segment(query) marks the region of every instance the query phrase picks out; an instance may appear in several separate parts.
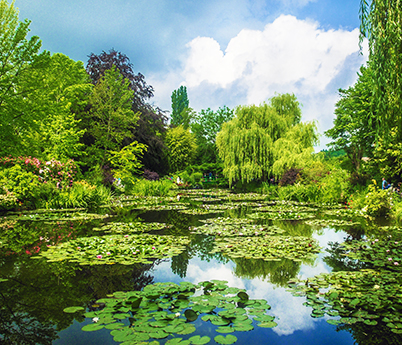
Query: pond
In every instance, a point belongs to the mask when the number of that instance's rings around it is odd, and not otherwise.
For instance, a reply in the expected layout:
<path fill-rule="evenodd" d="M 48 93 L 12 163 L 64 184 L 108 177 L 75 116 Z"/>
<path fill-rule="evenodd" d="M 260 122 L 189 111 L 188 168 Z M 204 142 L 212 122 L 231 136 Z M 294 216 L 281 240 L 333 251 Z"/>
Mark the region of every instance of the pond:
<path fill-rule="evenodd" d="M 356 211 L 342 206 L 316 205 L 268 200 L 257 194 L 233 194 L 222 190 L 194 191 L 181 193 L 179 198 L 123 198 L 113 210 L 105 208 L 92 213 L 81 210 L 41 211 L 3 214 L 0 223 L 0 342 L 6 344 L 217 344 L 402 344 L 402 305 L 401 276 L 399 269 L 399 230 L 387 224 L 369 222 Z"/>

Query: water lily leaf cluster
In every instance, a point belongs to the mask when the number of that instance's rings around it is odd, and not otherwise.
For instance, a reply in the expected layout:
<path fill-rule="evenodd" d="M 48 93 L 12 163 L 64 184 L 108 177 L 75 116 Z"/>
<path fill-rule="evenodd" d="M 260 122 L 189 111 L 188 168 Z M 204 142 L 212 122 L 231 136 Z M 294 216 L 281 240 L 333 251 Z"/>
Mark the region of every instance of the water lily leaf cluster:
<path fill-rule="evenodd" d="M 275 316 L 265 314 L 270 307 L 265 300 L 251 299 L 245 291 L 237 288 L 228 287 L 226 281 L 213 280 L 202 282 L 196 285 L 190 282 L 172 283 L 157 283 L 148 285 L 141 291 L 117 292 L 105 298 L 98 300 L 96 305 L 102 307 L 98 310 L 85 313 L 86 318 L 91 318 L 94 322 L 83 327 L 82 331 L 94 331 L 104 328 L 111 330 L 114 341 L 126 344 L 140 343 L 159 344 L 158 339 L 167 339 L 166 344 L 206 344 L 211 342 L 210 332 L 206 335 L 187 336 L 195 332 L 200 323 L 209 323 L 216 332 L 215 341 L 220 344 L 231 344 L 237 341 L 237 337 L 227 333 L 253 331 L 255 324 L 260 327 L 276 327 Z M 69 307 L 65 312 L 80 312 L 80 307 Z"/>
<path fill-rule="evenodd" d="M 256 208 L 258 211 L 273 212 L 294 212 L 298 213 L 305 212 L 317 212 L 318 209 L 307 206 L 302 205 L 300 206 L 292 204 L 287 204 L 279 203 L 275 204 L 271 203 L 268 205 L 260 205 Z"/>
<path fill-rule="evenodd" d="M 328 227 L 326 226 L 334 227 L 338 227 L 342 226 L 343 227 L 348 226 L 353 226 L 360 225 L 360 223 L 355 221 L 350 220 L 338 219 L 316 219 L 312 220 L 307 220 L 305 223 L 309 225 L 315 226 Z"/>
<path fill-rule="evenodd" d="M 240 224 L 231 225 L 231 224 L 224 225 L 216 224 L 205 224 L 205 225 L 197 227 L 192 228 L 192 233 L 203 234 L 218 236 L 222 237 L 241 236 L 254 236 L 277 235 L 286 231 L 274 225 L 270 226 L 264 225 Z"/>
<path fill-rule="evenodd" d="M 54 246 L 50 246 L 47 251 L 41 252 L 40 255 L 48 259 L 49 262 L 66 261 L 78 263 L 82 265 L 123 264 L 130 265 L 136 263 L 149 263 L 151 259 L 158 259 L 166 257 L 171 257 L 180 254 L 190 242 L 190 239 L 186 237 L 168 236 L 169 235 L 160 236 L 144 234 L 145 235 L 110 235 L 99 237 L 96 236 L 80 238 Z"/>
<path fill-rule="evenodd" d="M 402 272 L 402 241 L 401 235 L 394 231 L 392 236 L 392 234 L 380 239 L 376 238 L 372 238 L 364 242 L 362 241 L 352 241 L 343 243 L 346 252 L 345 254 L 351 259 L 357 260 L 369 264 L 372 268 L 379 269 L 384 269 L 398 272 L 398 273 Z"/>
<path fill-rule="evenodd" d="M 179 212 L 186 214 L 195 215 L 200 215 L 212 213 L 225 212 L 222 210 L 216 210 L 199 207 L 200 208 L 192 208 L 180 210 Z"/>
<path fill-rule="evenodd" d="M 254 219 L 265 219 L 278 220 L 276 219 L 285 220 L 300 220 L 304 219 L 313 218 L 316 216 L 312 214 L 305 212 L 297 212 L 289 211 L 281 212 L 283 211 L 280 211 L 276 212 L 258 212 L 252 213 L 247 215 L 247 217 Z"/>
<path fill-rule="evenodd" d="M 296 236 L 274 236 L 252 237 L 247 237 L 237 236 L 239 237 L 225 238 L 218 238 L 215 247 L 214 252 L 220 252 L 232 258 L 243 258 L 262 259 L 267 261 L 274 260 L 280 260 L 284 258 L 290 259 L 296 261 L 301 261 L 314 259 L 319 252 L 320 248 L 316 240 L 308 237 Z"/>
<path fill-rule="evenodd" d="M 356 272 L 334 272 L 330 274 L 324 274 L 311 278 L 306 281 L 294 281 L 290 282 L 290 291 L 297 296 L 306 296 L 307 300 L 305 305 L 313 308 L 312 317 L 321 317 L 326 314 L 330 316 L 339 316 L 340 320 L 327 321 L 333 324 L 341 323 L 348 324 L 353 324 L 357 322 L 364 322 L 365 324 L 374 326 L 381 322 L 387 325 L 393 333 L 402 333 L 402 278 L 394 273 L 389 271 L 379 271 L 368 269 L 364 269 Z"/>
<path fill-rule="evenodd" d="M 113 216 L 109 214 L 102 214 L 79 212 L 54 212 L 48 211 L 46 212 L 32 213 L 28 213 L 12 216 L 7 218 L 14 218 L 20 221 L 65 221 L 82 220 L 103 219 L 108 218 Z"/>
<path fill-rule="evenodd" d="M 253 223 L 253 220 L 245 218 L 239 218 L 221 217 L 217 217 L 215 218 L 205 219 L 201 219 L 198 221 L 205 223 L 211 224 L 226 225 L 245 224 Z"/>
<path fill-rule="evenodd" d="M 135 233 L 139 233 L 162 230 L 168 226 L 164 223 L 148 223 L 140 221 L 135 221 L 133 222 L 125 223 L 121 222 L 117 222 L 109 223 L 105 225 L 100 228 L 93 228 L 93 230 L 102 231 L 106 233 L 122 234 Z"/>

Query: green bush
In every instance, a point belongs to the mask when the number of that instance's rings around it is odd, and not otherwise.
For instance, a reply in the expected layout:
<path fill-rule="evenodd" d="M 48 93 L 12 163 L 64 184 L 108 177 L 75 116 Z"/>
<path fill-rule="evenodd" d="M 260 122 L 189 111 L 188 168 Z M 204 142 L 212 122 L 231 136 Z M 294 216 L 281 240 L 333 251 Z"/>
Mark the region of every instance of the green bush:
<path fill-rule="evenodd" d="M 389 215 L 390 213 L 391 202 L 390 197 L 390 192 L 387 190 L 380 190 L 376 184 L 376 182 L 368 187 L 368 192 L 365 198 L 365 205 L 362 210 L 366 214 L 372 217 L 380 217 Z"/>
<path fill-rule="evenodd" d="M 7 211 L 12 210 L 16 208 L 18 204 L 18 200 L 14 194 L 9 192 L 9 193 L 2 195 L 4 194 L 0 194 L 0 211 Z"/>
<path fill-rule="evenodd" d="M 54 189 L 57 191 L 51 197 L 42 199 L 42 207 L 49 208 L 95 208 L 111 202 L 112 196 L 110 189 L 102 185 L 97 185 L 99 186 L 92 185 L 85 181 L 74 182 L 71 188 Z"/>
<path fill-rule="evenodd" d="M 38 177 L 33 172 L 28 172 L 22 168 L 19 164 L 13 166 L 5 169 L 0 172 L 0 185 L 4 191 L 13 193 L 13 194 L 20 202 L 23 201 L 33 202 L 38 190 L 41 183 L 39 182 Z"/>
<path fill-rule="evenodd" d="M 394 202 L 394 206 L 392 208 L 392 215 L 394 219 L 395 219 L 397 223 L 401 224 L 402 222 L 402 201 L 400 197 L 398 197 L 397 201 Z"/>
<path fill-rule="evenodd" d="M 262 182 L 262 183 L 260 187 L 257 191 L 258 193 L 263 194 L 266 198 L 268 200 L 273 200 L 278 199 L 278 187 L 270 184 L 271 183 L 266 182 Z"/>
<path fill-rule="evenodd" d="M 319 192 L 319 201 L 325 203 L 343 203 L 347 201 L 350 193 L 351 188 L 350 181 L 350 174 L 346 170 L 339 168 L 333 168 L 330 172 L 324 175 L 324 176 L 318 183 L 320 191 Z"/>
<path fill-rule="evenodd" d="M 138 180 L 134 185 L 130 191 L 132 195 L 143 196 L 168 196 L 170 191 L 178 187 L 170 180 L 148 181 L 150 180 Z"/>

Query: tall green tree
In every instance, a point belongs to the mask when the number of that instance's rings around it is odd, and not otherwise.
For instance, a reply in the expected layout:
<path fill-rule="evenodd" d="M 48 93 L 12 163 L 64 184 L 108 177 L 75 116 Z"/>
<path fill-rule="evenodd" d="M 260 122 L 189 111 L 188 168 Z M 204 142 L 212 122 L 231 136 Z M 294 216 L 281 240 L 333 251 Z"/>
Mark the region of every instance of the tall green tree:
<path fill-rule="evenodd" d="M 236 109 L 235 117 L 223 125 L 222 130 L 218 133 L 216 141 L 220 156 L 224 164 L 223 174 L 229 179 L 229 183 L 239 180 L 249 182 L 253 179 L 267 180 L 274 172 L 273 166 L 275 162 L 280 159 L 284 143 L 288 144 L 286 154 L 297 155 L 302 154 L 306 157 L 305 150 L 311 150 L 317 138 L 314 125 L 303 125 L 294 120 L 298 115 L 291 110 L 278 113 L 275 107 L 276 98 L 281 96 L 276 96 L 270 99 L 270 104 L 264 103 L 259 106 L 254 105 L 248 106 L 241 106 Z M 282 109 L 293 109 L 298 108 L 290 104 Z M 294 159 L 293 163 L 298 165 L 302 163 L 300 159 Z M 291 167 L 289 159 L 281 165 Z M 295 98 L 289 98 L 289 102 L 297 102 Z M 291 149 L 290 145 L 297 146 L 299 149 Z M 281 171 L 278 167 L 275 171 Z M 283 141 L 277 143 L 279 139 Z"/>
<path fill-rule="evenodd" d="M 25 84 L 36 86 L 29 97 L 22 100 L 27 115 L 33 118 L 39 115 L 39 119 L 35 121 L 36 126 L 25 133 L 23 151 L 30 155 L 47 160 L 54 159 L 62 161 L 78 157 L 82 154 L 83 144 L 79 142 L 85 130 L 79 127 L 80 120 L 76 119 L 74 112 L 84 108 L 88 102 L 88 98 L 92 88 L 82 62 L 76 62 L 62 54 L 58 53 L 51 56 L 49 65 L 45 68 L 39 69 L 32 69 L 30 74 L 21 80 L 19 87 L 25 88 Z"/>
<path fill-rule="evenodd" d="M 194 136 L 189 129 L 184 129 L 184 127 L 180 125 L 180 126 L 170 128 L 166 134 L 166 144 L 168 148 L 169 156 L 169 161 L 170 171 L 174 172 L 185 169 L 188 165 L 192 164 L 195 157 L 197 148 L 196 141 Z"/>
<path fill-rule="evenodd" d="M 361 67 L 357 82 L 346 90 L 339 89 L 340 99 L 336 104 L 334 126 L 325 132 L 325 135 L 334 140 L 328 145 L 335 150 L 344 150 L 350 160 L 355 171 L 359 172 L 363 156 L 372 157 L 376 138 L 377 117 L 375 115 L 373 91 L 373 79 L 371 69 L 366 67 Z"/>
<path fill-rule="evenodd" d="M 194 116 L 191 126 L 191 131 L 196 136 L 198 150 L 197 151 L 197 163 L 201 164 L 206 163 L 214 163 L 219 159 L 216 144 L 216 135 L 222 128 L 223 123 L 227 122 L 232 119 L 235 111 L 225 106 L 221 107 L 215 112 L 209 108 L 205 110 L 204 109 Z"/>
<path fill-rule="evenodd" d="M 386 137 L 392 128 L 396 127 L 397 140 L 401 141 L 402 137 L 402 41 L 402 5 L 400 0 L 361 0 L 360 4 L 361 34 L 361 41 L 364 37 L 368 38 L 370 51 L 369 64 L 373 74 L 373 85 L 375 110 L 379 119 L 377 130 L 377 135 Z"/>
<path fill-rule="evenodd" d="M 1 0 L 0 3 L 0 144 L 0 155 L 20 153 L 21 146 L 21 142 L 25 133 L 35 127 L 35 121 L 40 119 L 38 114 L 31 112 L 27 114 L 28 108 L 24 107 L 25 103 L 22 100 L 31 96 L 33 91 L 36 89 L 36 85 L 25 83 L 23 87 L 20 81 L 35 69 L 39 69 L 47 66 L 49 59 L 49 53 L 45 51 L 39 54 L 41 43 L 37 36 L 33 36 L 27 40 L 29 29 L 30 21 L 24 20 L 23 22 L 19 21 L 18 11 L 14 6 L 14 1 L 10 4 L 5 0 Z"/>
<path fill-rule="evenodd" d="M 153 97 L 153 88 L 146 83 L 144 75 L 140 73 L 135 74 L 133 65 L 125 54 L 112 49 L 108 52 L 104 51 L 100 54 L 91 53 L 89 57 L 86 69 L 94 85 L 101 79 L 105 72 L 115 66 L 122 76 L 129 81 L 129 88 L 133 91 L 132 108 L 132 112 L 140 114 L 138 119 L 130 127 L 131 134 L 124 139 L 124 145 L 127 145 L 134 141 L 147 145 L 147 149 L 142 158 L 142 162 L 145 168 L 154 171 L 161 173 L 166 172 L 168 163 L 167 164 L 166 147 L 163 138 L 166 131 L 167 117 L 165 112 L 149 103 L 149 99 Z M 87 136 L 86 142 L 91 144 L 91 138 Z"/>
<path fill-rule="evenodd" d="M 123 146 L 123 140 L 131 135 L 130 128 L 138 120 L 139 114 L 132 111 L 132 98 L 134 93 L 129 87 L 129 80 L 125 79 L 114 66 L 110 70 L 106 70 L 104 74 L 95 86 L 89 100 L 91 107 L 87 118 L 88 128 L 88 132 L 94 139 L 92 150 L 95 155 L 92 158 L 102 165 L 107 161 L 110 151 L 119 151 Z"/>
<path fill-rule="evenodd" d="M 186 129 L 189 127 L 191 118 L 193 113 L 189 106 L 189 101 L 187 93 L 187 89 L 186 86 L 180 86 L 178 89 L 173 91 L 171 97 L 172 104 L 171 123 L 173 126 L 177 126 L 182 125 Z"/>

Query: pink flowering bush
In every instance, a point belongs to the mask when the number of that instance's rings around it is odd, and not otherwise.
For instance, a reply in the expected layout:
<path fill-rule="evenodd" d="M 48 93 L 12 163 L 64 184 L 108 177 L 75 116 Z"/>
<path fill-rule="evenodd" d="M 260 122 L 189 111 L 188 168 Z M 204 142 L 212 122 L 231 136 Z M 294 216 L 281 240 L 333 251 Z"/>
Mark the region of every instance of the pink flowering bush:
<path fill-rule="evenodd" d="M 64 187 L 71 187 L 75 176 L 77 172 L 77 169 L 73 160 L 69 160 L 68 162 L 64 163 L 55 160 L 47 161 L 41 161 L 36 158 L 19 156 L 15 158 L 10 156 L 6 157 L 0 158 L 0 170 L 8 169 L 18 164 L 25 171 L 33 174 L 37 176 L 39 181 L 45 183 L 53 182 L 59 186 Z"/>

